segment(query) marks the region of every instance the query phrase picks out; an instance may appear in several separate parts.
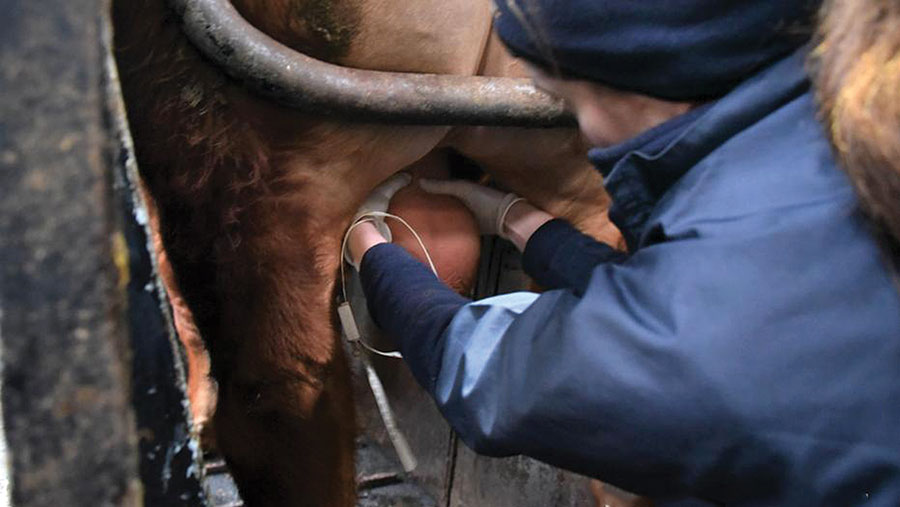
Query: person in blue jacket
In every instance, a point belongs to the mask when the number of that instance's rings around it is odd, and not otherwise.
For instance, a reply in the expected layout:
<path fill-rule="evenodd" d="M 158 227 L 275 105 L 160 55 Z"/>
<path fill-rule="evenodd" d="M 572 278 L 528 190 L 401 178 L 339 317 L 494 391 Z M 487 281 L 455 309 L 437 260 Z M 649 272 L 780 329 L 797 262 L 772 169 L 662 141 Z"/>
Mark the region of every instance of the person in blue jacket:
<path fill-rule="evenodd" d="M 349 237 L 374 322 L 395 338 L 410 369 L 463 440 L 477 452 L 493 456 L 524 454 L 666 502 L 694 499 L 729 505 L 900 505 L 900 295 L 891 263 L 874 239 L 849 180 L 838 167 L 817 114 L 805 65 L 816 2 L 797 0 L 535 0 L 530 2 L 498 1 L 497 31 L 512 51 L 534 65 L 538 84 L 568 100 L 586 137 L 599 146 L 589 153 L 613 200 L 610 216 L 627 240 L 627 254 L 580 234 L 571 225 L 511 196 L 466 182 L 425 182 L 426 190 L 457 195 L 472 209 L 485 233 L 501 234 L 522 249 L 525 269 L 547 292 L 516 293 L 473 302 L 455 294 L 402 249 L 385 241 L 374 222 L 359 225 Z M 381 188 L 381 208 L 405 181 L 394 179 Z"/>

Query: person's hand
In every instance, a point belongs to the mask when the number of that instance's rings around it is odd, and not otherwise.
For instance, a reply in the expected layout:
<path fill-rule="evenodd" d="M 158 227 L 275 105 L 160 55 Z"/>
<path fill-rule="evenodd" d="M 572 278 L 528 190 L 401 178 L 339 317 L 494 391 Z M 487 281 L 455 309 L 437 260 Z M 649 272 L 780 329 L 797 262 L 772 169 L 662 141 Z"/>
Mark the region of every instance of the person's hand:
<path fill-rule="evenodd" d="M 372 222 L 365 220 L 353 227 L 348 236 L 344 259 L 352 266 L 358 270 L 362 258 L 369 249 L 379 244 L 389 242 L 376 228 Z"/>
<path fill-rule="evenodd" d="M 390 229 L 385 222 L 383 216 L 370 216 L 371 213 L 386 213 L 392 198 L 399 190 L 407 186 L 413 178 L 407 173 L 401 172 L 386 180 L 374 189 L 358 209 L 351 223 L 351 229 L 347 237 L 348 246 L 344 255 L 346 261 L 353 266 L 358 268 L 358 263 L 365 252 L 375 244 L 392 241 L 392 235 Z M 357 224 L 362 221 L 367 223 Z"/>
<path fill-rule="evenodd" d="M 456 197 L 468 207 L 475 217 L 481 233 L 485 235 L 497 235 L 503 238 L 508 239 L 504 224 L 507 215 L 510 209 L 515 203 L 525 200 L 512 193 L 505 193 L 474 183 L 462 180 L 439 180 L 423 179 L 418 182 L 422 189 L 430 193 L 444 194 Z"/>
<path fill-rule="evenodd" d="M 389 243 L 392 239 L 392 237 L 390 229 L 385 222 L 383 216 L 366 216 L 371 213 L 386 213 L 389 207 L 390 202 L 394 195 L 401 189 L 407 186 L 411 182 L 412 178 L 410 174 L 405 172 L 401 172 L 394 175 L 377 186 L 368 196 L 358 209 L 352 223 L 356 223 L 361 219 L 365 219 L 371 221 L 382 235 Z"/>

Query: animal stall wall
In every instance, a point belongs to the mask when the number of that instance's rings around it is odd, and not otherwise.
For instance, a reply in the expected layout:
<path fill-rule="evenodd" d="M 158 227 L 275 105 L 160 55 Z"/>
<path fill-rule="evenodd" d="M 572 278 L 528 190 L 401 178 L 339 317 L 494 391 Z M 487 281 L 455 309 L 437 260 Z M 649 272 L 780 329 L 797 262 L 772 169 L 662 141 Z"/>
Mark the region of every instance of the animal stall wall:
<path fill-rule="evenodd" d="M 0 261 L 0 339 L 2 343 L 2 402 L 9 456 L 1 455 L 0 473 L 10 480 L 12 506 L 170 506 L 225 505 L 227 501 L 207 501 L 203 486 L 212 493 L 217 481 L 200 482 L 202 468 L 190 436 L 178 346 L 148 249 L 145 212 L 133 191 L 134 162 L 111 50 L 109 3 L 104 0 L 53 0 L 49 2 L 7 1 L 0 22 Z M 6 505 L 6 491 L 0 491 L 0 505 Z"/>
<path fill-rule="evenodd" d="M 12 488 L 12 504 L 21 507 L 54 506 L 139 506 L 141 501 L 137 446 L 138 435 L 130 399 L 130 346 L 127 339 L 125 283 L 128 277 L 128 256 L 121 225 L 122 211 L 112 191 L 112 161 L 107 155 L 113 137 L 104 117 L 102 32 L 108 27 L 104 0 L 5 0 L 0 18 L 0 321 L 2 345 L 2 400 Z"/>

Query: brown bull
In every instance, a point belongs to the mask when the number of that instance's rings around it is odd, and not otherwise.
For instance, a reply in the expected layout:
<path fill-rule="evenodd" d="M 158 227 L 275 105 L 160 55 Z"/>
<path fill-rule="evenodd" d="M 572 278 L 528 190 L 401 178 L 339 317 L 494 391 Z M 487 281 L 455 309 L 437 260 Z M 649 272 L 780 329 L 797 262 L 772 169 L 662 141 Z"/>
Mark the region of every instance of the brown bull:
<path fill-rule="evenodd" d="M 204 386 L 207 368 L 219 386 L 214 418 L 215 437 L 249 505 L 353 505 L 355 497 L 353 456 L 355 427 L 349 370 L 336 326 L 334 298 L 341 237 L 358 205 L 376 184 L 429 154 L 453 150 L 475 161 L 504 185 L 557 215 L 565 216 L 591 234 L 615 243 L 617 234 L 605 218 L 606 199 L 599 176 L 586 164 L 583 142 L 575 129 L 545 130 L 389 126 L 348 122 L 289 110 L 252 95 L 198 55 L 182 33 L 163 0 L 117 0 L 114 5 L 117 53 L 141 174 L 154 206 L 159 240 L 172 267 L 162 270 L 175 307 L 178 330 L 192 354 L 190 380 L 194 418 L 202 422 L 213 405 Z M 490 0 L 333 0 L 235 0 L 234 4 L 251 23 L 285 45 L 316 57 L 351 67 L 466 75 L 521 75 L 521 70 L 491 35 Z M 441 252 L 440 237 L 431 237 L 431 248 Z M 206 367 L 199 335 L 210 354 Z"/>

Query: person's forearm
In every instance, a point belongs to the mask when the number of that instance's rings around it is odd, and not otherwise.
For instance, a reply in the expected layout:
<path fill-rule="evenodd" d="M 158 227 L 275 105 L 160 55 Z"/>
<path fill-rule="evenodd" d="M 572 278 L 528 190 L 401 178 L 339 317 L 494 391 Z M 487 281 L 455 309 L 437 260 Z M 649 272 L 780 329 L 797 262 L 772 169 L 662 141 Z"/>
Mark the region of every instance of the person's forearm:
<path fill-rule="evenodd" d="M 536 230 L 532 232 L 523 253 L 523 270 L 545 289 L 568 288 L 580 295 L 587 285 L 594 269 L 600 264 L 624 262 L 628 257 L 627 253 L 621 252 L 582 233 L 563 219 L 554 219 L 544 223 Z"/>
<path fill-rule="evenodd" d="M 458 310 L 468 302 L 444 284 L 424 265 L 399 246 L 382 242 L 368 249 L 360 262 L 360 278 L 367 301 L 370 314 L 375 322 L 383 331 L 396 340 L 398 346 L 416 379 L 430 394 L 439 369 L 444 347 L 444 331 Z"/>

